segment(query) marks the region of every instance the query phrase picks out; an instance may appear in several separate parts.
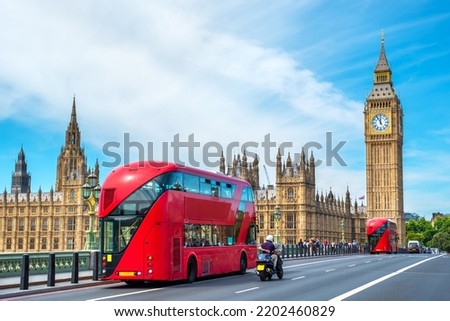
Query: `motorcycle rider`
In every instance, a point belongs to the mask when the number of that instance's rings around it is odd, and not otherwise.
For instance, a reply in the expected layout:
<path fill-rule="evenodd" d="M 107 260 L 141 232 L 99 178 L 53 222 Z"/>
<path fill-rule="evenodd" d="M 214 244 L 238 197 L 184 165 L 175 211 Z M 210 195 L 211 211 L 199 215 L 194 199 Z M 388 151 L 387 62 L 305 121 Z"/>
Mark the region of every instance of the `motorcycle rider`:
<path fill-rule="evenodd" d="M 276 252 L 277 250 L 273 242 L 273 238 L 274 239 L 272 235 L 267 235 L 266 240 L 262 245 L 261 243 L 261 251 L 266 253 L 270 254 L 273 262 L 275 271 L 276 271 L 277 265 L 278 256 Z"/>

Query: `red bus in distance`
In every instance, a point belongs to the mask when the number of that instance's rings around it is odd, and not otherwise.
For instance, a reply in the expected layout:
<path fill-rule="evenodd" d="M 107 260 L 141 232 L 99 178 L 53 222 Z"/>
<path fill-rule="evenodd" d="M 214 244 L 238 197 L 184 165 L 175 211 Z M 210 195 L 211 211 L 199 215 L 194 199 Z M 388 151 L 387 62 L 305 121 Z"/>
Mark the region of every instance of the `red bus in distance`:
<path fill-rule="evenodd" d="M 192 282 L 201 277 L 237 272 L 244 274 L 248 268 L 254 268 L 257 254 L 256 241 L 256 218 L 252 187 L 247 181 L 204 170 L 168 163 L 141 161 L 122 166 L 115 169 L 107 176 L 101 189 L 98 214 L 99 218 L 101 264 L 100 280 L 120 280 L 130 284 L 138 284 L 148 281 L 161 281 L 184 280 Z"/>
<path fill-rule="evenodd" d="M 377 218 L 368 219 L 366 226 L 366 233 L 368 241 L 369 252 L 372 254 L 377 253 L 387 253 L 389 254 L 398 252 L 398 240 L 397 227 L 395 222 L 391 220 L 386 218 L 379 217 Z"/>

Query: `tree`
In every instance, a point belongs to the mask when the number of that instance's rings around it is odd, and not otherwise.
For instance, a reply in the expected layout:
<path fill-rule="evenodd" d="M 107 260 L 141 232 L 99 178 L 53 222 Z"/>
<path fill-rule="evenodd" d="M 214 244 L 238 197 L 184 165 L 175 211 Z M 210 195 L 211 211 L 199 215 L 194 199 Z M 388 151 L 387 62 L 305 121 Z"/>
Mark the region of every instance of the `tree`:
<path fill-rule="evenodd" d="M 417 240 L 423 244 L 427 244 L 432 238 L 436 232 L 430 222 L 425 220 L 425 218 L 421 218 L 416 221 L 410 221 L 406 223 L 406 241 L 413 240 Z"/>
<path fill-rule="evenodd" d="M 441 216 L 436 219 L 432 225 L 431 222 L 425 220 L 425 218 L 421 218 L 417 221 L 410 221 L 406 223 L 406 240 L 418 240 L 422 244 L 428 247 L 436 247 L 442 250 L 448 251 L 447 246 L 447 240 L 450 236 L 450 216 Z"/>
<path fill-rule="evenodd" d="M 438 248 L 441 250 L 445 251 L 450 252 L 450 233 L 444 232 L 439 232 L 434 235 L 434 236 L 430 242 L 429 241 L 429 246 L 434 248 Z"/>
<path fill-rule="evenodd" d="M 450 216 L 443 216 L 437 218 L 434 223 L 434 227 L 435 227 L 437 231 L 442 232 L 450 233 Z"/>

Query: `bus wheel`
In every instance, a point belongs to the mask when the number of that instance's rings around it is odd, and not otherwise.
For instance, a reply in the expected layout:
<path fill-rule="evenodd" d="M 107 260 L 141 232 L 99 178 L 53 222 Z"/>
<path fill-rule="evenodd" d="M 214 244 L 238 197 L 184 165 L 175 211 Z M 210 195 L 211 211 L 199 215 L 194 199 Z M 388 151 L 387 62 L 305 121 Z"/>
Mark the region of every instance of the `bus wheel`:
<path fill-rule="evenodd" d="M 245 254 L 243 253 L 241 254 L 240 263 L 240 274 L 245 274 L 247 269 L 247 259 Z"/>
<path fill-rule="evenodd" d="M 187 282 L 190 283 L 194 282 L 196 278 L 197 268 L 196 262 L 194 258 L 192 257 L 191 257 L 188 262 L 187 271 Z"/>

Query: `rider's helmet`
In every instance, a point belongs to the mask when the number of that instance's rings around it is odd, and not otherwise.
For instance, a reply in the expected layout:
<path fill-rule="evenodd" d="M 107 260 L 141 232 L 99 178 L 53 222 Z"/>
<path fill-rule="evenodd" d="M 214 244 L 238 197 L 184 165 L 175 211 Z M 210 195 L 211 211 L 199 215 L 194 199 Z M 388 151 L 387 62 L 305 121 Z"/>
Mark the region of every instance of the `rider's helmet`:
<path fill-rule="evenodd" d="M 267 235 L 266 240 L 267 241 L 273 242 L 274 238 L 272 235 Z"/>

